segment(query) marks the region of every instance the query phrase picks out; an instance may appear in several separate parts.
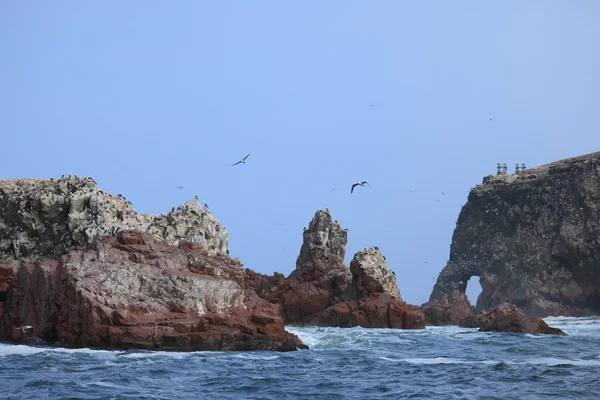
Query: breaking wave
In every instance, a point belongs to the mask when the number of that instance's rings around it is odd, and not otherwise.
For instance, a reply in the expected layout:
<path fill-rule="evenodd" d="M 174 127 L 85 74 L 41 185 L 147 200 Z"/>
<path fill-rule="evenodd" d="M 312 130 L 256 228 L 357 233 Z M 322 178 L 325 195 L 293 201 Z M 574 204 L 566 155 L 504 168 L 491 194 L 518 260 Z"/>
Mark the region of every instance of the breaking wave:
<path fill-rule="evenodd" d="M 552 397 L 559 398 L 600 398 L 600 385 L 596 384 L 600 371 L 600 317 L 577 318 L 554 317 L 545 319 L 549 324 L 568 332 L 566 337 L 479 332 L 475 329 L 452 327 L 429 327 L 423 330 L 401 330 L 350 328 L 288 327 L 289 331 L 298 335 L 311 349 L 288 353 L 264 352 L 190 352 L 109 351 L 39 347 L 0 343 L 0 379 L 7 399 L 70 398 L 98 399 L 103 398 L 169 398 L 238 399 L 242 398 L 279 399 L 321 398 L 326 399 L 450 398 L 529 399 Z"/>

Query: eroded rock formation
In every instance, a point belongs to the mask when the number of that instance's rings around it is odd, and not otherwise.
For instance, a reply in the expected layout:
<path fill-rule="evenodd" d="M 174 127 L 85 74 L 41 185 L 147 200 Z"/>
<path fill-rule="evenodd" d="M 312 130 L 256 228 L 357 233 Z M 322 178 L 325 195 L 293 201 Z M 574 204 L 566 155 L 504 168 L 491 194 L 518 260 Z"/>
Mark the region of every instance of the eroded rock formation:
<path fill-rule="evenodd" d="M 600 314 L 600 152 L 561 161 L 512 175 L 498 175 L 484 178 L 483 183 L 472 189 L 458 219 L 452 240 L 449 262 L 440 274 L 429 300 L 433 300 L 457 290 L 464 294 L 469 277 L 479 276 L 482 292 L 478 299 L 476 310 L 491 308 L 505 302 L 515 304 L 530 316 L 566 315 L 573 316 Z"/>
<path fill-rule="evenodd" d="M 296 336 L 286 332 L 277 306 L 260 299 L 253 290 L 245 288 L 243 268 L 239 262 L 221 253 L 206 250 L 191 242 L 180 240 L 177 248 L 156 239 L 149 234 L 131 231 L 121 231 L 114 237 L 109 237 L 95 243 L 91 249 L 72 250 L 58 260 L 42 258 L 34 264 L 22 264 L 18 272 L 18 282 L 8 294 L 5 311 L 0 322 L 0 340 L 16 340 L 20 338 L 19 326 L 30 325 L 34 327 L 34 335 L 50 343 L 58 342 L 63 345 L 81 347 L 158 349 L 165 350 L 293 350 L 305 347 Z"/>
<path fill-rule="evenodd" d="M 280 304 L 286 324 L 295 325 L 310 325 L 348 327 L 358 326 L 414 329 L 423 328 L 425 322 L 423 313 L 418 307 L 403 302 L 395 280 L 394 274 L 387 266 L 384 258 L 378 248 L 368 249 L 356 253 L 349 268 L 344 264 L 345 248 L 347 241 L 347 233 L 331 216 L 329 210 L 318 210 L 303 235 L 303 244 L 296 263 L 296 268 L 287 279 L 276 273 L 273 277 L 246 270 L 251 285 L 259 296 L 271 302 Z"/>
<path fill-rule="evenodd" d="M 51 343 L 75 346 L 193 350 L 292 350 L 305 347 L 297 337 L 285 331 L 279 307 L 262 300 L 248 287 L 241 263 L 228 256 L 227 232 L 205 207 L 192 200 L 164 215 L 158 216 L 136 213 L 123 195 L 113 196 L 99 189 L 92 178 L 70 177 L 56 180 L 23 179 L 0 182 L 0 340 L 14 340 L 22 338 L 18 326 L 31 325 L 34 331 L 27 333 Z"/>
<path fill-rule="evenodd" d="M 463 320 L 472 316 L 473 314 L 473 307 L 465 294 L 456 290 L 449 294 L 446 293 L 440 296 L 440 298 L 430 301 L 422 305 L 421 308 L 424 312 L 427 324 L 432 325 L 458 325 Z"/>

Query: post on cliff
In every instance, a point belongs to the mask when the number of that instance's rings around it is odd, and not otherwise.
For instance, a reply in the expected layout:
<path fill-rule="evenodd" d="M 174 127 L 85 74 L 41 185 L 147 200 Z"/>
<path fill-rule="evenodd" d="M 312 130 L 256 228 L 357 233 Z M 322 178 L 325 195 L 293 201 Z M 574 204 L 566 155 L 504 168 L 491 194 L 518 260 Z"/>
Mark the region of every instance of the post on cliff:
<path fill-rule="evenodd" d="M 515 165 L 515 173 L 518 175 L 520 171 L 520 165 L 521 164 L 517 163 Z"/>

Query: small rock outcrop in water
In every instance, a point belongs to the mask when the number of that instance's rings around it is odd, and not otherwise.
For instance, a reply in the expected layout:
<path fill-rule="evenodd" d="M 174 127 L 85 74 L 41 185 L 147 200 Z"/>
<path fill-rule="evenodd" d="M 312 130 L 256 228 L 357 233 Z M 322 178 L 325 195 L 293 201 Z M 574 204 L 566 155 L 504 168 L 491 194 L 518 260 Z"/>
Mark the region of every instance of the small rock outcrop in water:
<path fill-rule="evenodd" d="M 427 324 L 432 325 L 458 325 L 460 321 L 473 315 L 473 307 L 465 294 L 456 290 L 449 294 L 444 294 L 437 299 L 428 302 L 422 305 L 421 308 L 424 312 Z"/>
<path fill-rule="evenodd" d="M 243 268 L 238 261 L 219 253 L 211 253 L 195 244 L 182 240 L 177 248 L 141 232 L 121 231 L 117 235 L 96 243 L 93 249 L 72 250 L 58 260 L 43 258 L 34 264 L 23 264 L 18 271 L 18 284 L 9 294 L 5 311 L 0 322 L 0 340 L 16 340 L 20 338 L 19 326 L 32 325 L 36 335 L 47 342 L 79 347 L 130 348 L 173 350 L 293 350 L 305 347 L 296 336 L 285 331 L 277 306 L 260 299 L 253 290 L 245 289 Z"/>
<path fill-rule="evenodd" d="M 480 331 L 487 332 L 493 331 L 500 332 L 526 333 L 533 334 L 545 334 L 566 336 L 566 333 L 559 329 L 550 327 L 541 318 L 532 318 L 528 317 L 515 305 L 504 303 L 491 310 L 486 310 L 462 320 L 459 324 L 463 327 L 479 327 Z"/>
<path fill-rule="evenodd" d="M 68 178 L 44 181 L 29 179 L 0 182 L 0 340 L 22 340 L 18 326 L 31 325 L 34 331 L 27 334 L 45 341 L 64 345 L 112 348 L 136 348 L 178 350 L 293 350 L 305 347 L 297 337 L 285 331 L 279 307 L 260 299 L 253 290 L 248 290 L 242 264 L 228 256 L 227 233 L 219 222 L 194 199 L 160 217 L 135 213 L 125 198 L 111 195 L 99 189 L 91 178 Z"/>
<path fill-rule="evenodd" d="M 482 183 L 471 190 L 467 203 L 463 206 L 453 235 L 449 262 L 440 274 L 430 297 L 432 301 L 444 294 L 457 290 L 464 294 L 469 277 L 478 275 L 482 288 L 475 310 L 491 308 L 505 302 L 515 304 L 528 315 L 542 317 L 550 315 L 578 316 L 600 314 L 600 152 L 561 161 L 512 175 L 487 176 Z"/>
<path fill-rule="evenodd" d="M 349 269 L 344 263 L 345 249 L 347 241 L 346 231 L 332 218 L 329 210 L 318 210 L 304 234 L 304 239 L 296 264 L 296 268 L 287 279 L 276 273 L 273 277 L 260 274 L 250 270 L 245 270 L 257 294 L 268 301 L 280 304 L 286 324 L 295 325 L 310 325 L 348 327 L 358 326 L 415 329 L 424 328 L 425 320 L 422 312 L 418 307 L 403 302 L 392 271 L 386 266 L 385 259 L 378 249 L 366 249 L 355 254 Z"/>
<path fill-rule="evenodd" d="M 34 260 L 41 255 L 59 256 L 74 248 L 84 248 L 105 237 L 114 235 L 121 230 L 133 230 L 150 233 L 154 237 L 176 246 L 179 240 L 183 239 L 197 243 L 203 248 L 228 254 L 228 235 L 224 228 L 212 215 L 208 210 L 200 205 L 197 200 L 192 200 L 164 215 L 138 214 L 132 208 L 131 203 L 122 196 L 114 196 L 100 189 L 91 177 L 72 177 L 54 180 L 23 179 L 0 181 L 0 259 L 11 256 L 15 259 L 24 260 Z"/>

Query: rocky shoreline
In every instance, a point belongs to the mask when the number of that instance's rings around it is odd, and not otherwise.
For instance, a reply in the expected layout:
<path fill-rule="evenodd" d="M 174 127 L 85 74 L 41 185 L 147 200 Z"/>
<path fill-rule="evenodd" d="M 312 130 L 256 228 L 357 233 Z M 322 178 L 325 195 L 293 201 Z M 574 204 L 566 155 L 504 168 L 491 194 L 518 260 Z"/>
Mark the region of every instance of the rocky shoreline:
<path fill-rule="evenodd" d="M 529 170 L 519 175 L 490 176 L 472 190 L 460 214 L 452 241 L 450 259 L 438 278 L 429 301 L 420 307 L 404 302 L 393 271 L 387 266 L 384 254 L 376 246 L 355 253 L 349 267 L 344 263 L 348 231 L 333 219 L 329 210 L 317 210 L 304 234 L 295 270 L 287 277 L 280 274 L 266 275 L 244 268 L 240 260 L 229 257 L 228 232 L 209 210 L 194 199 L 159 216 L 136 213 L 123 195 L 114 196 L 98 188 L 92 177 L 70 177 L 49 180 L 19 179 L 0 182 L 0 341 L 15 341 L 110 349 L 192 350 L 263 350 L 290 351 L 308 348 L 297 336 L 286 331 L 284 325 L 413 329 L 423 329 L 427 325 L 456 325 L 480 330 L 563 335 L 562 331 L 547 326 L 539 317 L 549 315 L 578 315 L 600 314 L 600 159 L 599 152 Z M 471 276 L 479 276 L 483 291 L 474 308 L 465 296 L 466 283 Z"/>

